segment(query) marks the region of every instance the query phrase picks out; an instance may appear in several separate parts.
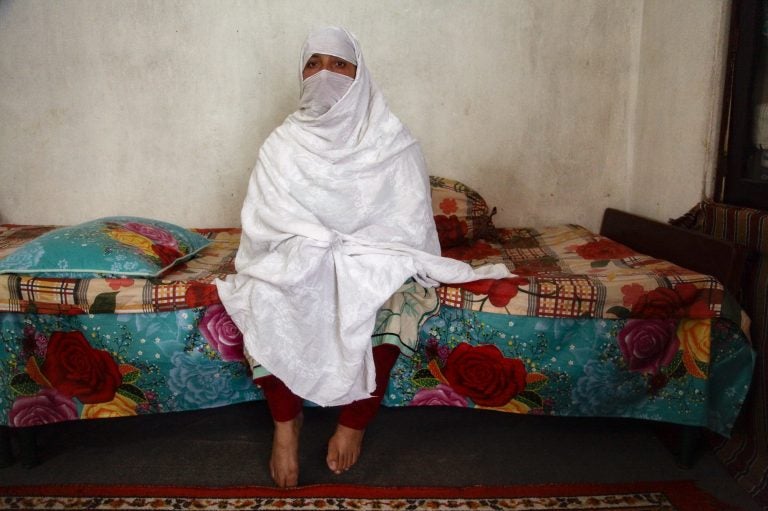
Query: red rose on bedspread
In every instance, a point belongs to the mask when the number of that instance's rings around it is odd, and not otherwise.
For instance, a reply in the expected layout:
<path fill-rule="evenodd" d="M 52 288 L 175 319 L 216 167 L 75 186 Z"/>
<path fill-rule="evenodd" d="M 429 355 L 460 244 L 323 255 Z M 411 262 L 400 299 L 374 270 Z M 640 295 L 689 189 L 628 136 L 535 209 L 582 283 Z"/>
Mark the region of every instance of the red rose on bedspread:
<path fill-rule="evenodd" d="M 637 318 L 709 318 L 715 314 L 710 310 L 704 291 L 689 283 L 677 284 L 674 289 L 660 287 L 640 296 L 631 308 L 630 317 Z"/>
<path fill-rule="evenodd" d="M 177 248 L 163 245 L 153 244 L 152 247 L 153 252 L 158 256 L 161 261 L 163 267 L 173 264 L 176 260 L 184 255 Z"/>
<path fill-rule="evenodd" d="M 44 363 L 41 368 L 42 372 L 56 390 L 67 396 L 76 398 L 85 404 L 100 403 L 112 400 L 117 389 L 122 384 L 122 376 L 116 363 L 107 351 L 94 349 L 79 331 L 51 333 Z"/>
<path fill-rule="evenodd" d="M 620 349 L 630 371 L 643 373 L 658 374 L 661 368 L 671 363 L 680 346 L 680 342 L 677 336 L 677 321 L 672 319 L 629 319 L 617 336 Z"/>
<path fill-rule="evenodd" d="M 486 294 L 491 304 L 497 307 L 503 307 L 507 305 L 511 299 L 517 295 L 519 290 L 519 286 L 528 284 L 528 278 L 504 278 L 502 279 L 483 279 L 467 283 L 460 284 L 459 287 L 467 290 L 477 295 Z"/>
<path fill-rule="evenodd" d="M 478 406 L 497 407 L 506 405 L 512 398 L 524 390 L 526 382 L 526 370 L 521 360 L 504 357 L 499 348 L 493 345 L 485 345 L 473 346 L 467 343 L 461 343 L 452 351 L 447 360 L 442 372 L 451 387 L 460 394 L 472 399 Z"/>
<path fill-rule="evenodd" d="M 217 288 L 214 284 L 206 284 L 196 281 L 191 281 L 185 292 L 185 302 L 188 307 L 192 307 L 205 306 L 211 304 L 219 303 Z"/>
<path fill-rule="evenodd" d="M 222 360 L 227 361 L 239 361 L 244 360 L 243 347 L 243 339 L 242 334 L 229 315 L 222 304 L 215 304 L 206 308 L 205 314 L 201 320 L 199 327 L 200 331 L 209 343 L 221 356 Z"/>
<path fill-rule="evenodd" d="M 603 260 L 620 259 L 632 256 L 636 253 L 627 247 L 609 239 L 603 238 L 582 245 L 577 246 L 573 248 L 579 256 L 585 259 L 592 260 Z"/>
<path fill-rule="evenodd" d="M 448 248 L 466 244 L 467 242 L 466 235 L 468 231 L 468 227 L 466 221 L 459 220 L 455 215 L 448 216 L 442 215 L 434 215 L 439 240 L 442 248 Z"/>

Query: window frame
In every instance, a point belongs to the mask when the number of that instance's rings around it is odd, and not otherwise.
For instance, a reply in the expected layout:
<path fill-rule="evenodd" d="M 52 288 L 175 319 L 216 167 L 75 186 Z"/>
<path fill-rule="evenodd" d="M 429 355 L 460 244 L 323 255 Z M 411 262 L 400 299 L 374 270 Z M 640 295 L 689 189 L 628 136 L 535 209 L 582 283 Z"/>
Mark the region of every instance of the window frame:
<path fill-rule="evenodd" d="M 752 146 L 750 132 L 753 120 L 752 98 L 754 91 L 754 79 L 757 66 L 759 36 L 761 29 L 763 2 L 759 0 L 732 0 L 731 15 L 721 121 L 721 129 L 714 195 L 717 201 L 733 205 L 768 210 L 768 181 L 759 181 L 745 176 Z"/>

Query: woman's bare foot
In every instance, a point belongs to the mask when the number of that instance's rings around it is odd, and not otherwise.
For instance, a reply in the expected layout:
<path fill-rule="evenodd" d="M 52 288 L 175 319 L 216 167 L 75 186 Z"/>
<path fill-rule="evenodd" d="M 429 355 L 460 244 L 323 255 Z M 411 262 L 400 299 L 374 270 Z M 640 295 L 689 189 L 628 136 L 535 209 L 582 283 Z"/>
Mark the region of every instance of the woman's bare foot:
<path fill-rule="evenodd" d="M 297 417 L 291 420 L 281 422 L 275 421 L 272 450 L 270 461 L 270 473 L 276 485 L 280 487 L 288 487 L 298 485 L 299 463 L 299 444 L 300 432 L 303 421 L 303 415 L 299 414 Z"/>
<path fill-rule="evenodd" d="M 347 470 L 357 462 L 361 452 L 362 442 L 365 430 L 360 430 L 351 428 L 338 424 L 335 433 L 330 439 L 328 444 L 327 465 L 335 474 L 340 474 Z"/>

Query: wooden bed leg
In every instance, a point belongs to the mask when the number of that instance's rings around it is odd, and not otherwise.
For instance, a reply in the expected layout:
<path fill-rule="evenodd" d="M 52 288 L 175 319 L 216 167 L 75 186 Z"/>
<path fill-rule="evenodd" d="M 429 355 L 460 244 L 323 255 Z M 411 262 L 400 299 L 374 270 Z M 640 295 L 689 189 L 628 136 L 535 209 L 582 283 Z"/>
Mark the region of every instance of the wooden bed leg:
<path fill-rule="evenodd" d="M 10 427 L 4 425 L 0 425 L 0 468 L 8 467 L 13 464 L 14 461 L 11 444 L 11 434 Z"/>
<path fill-rule="evenodd" d="M 693 467 L 697 457 L 702 435 L 701 428 L 694 426 L 680 426 L 679 449 L 679 453 L 677 453 L 677 464 L 682 468 L 689 469 Z"/>
<path fill-rule="evenodd" d="M 21 465 L 25 468 L 31 468 L 39 464 L 39 460 L 37 454 L 36 436 L 34 428 L 26 427 L 17 429 L 19 440 L 19 458 Z"/>

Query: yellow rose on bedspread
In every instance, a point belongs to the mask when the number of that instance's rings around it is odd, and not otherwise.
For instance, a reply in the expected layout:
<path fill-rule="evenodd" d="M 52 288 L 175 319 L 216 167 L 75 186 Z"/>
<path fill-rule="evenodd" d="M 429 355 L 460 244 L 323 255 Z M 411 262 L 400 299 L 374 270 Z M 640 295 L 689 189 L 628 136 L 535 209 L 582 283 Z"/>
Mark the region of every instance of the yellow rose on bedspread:
<path fill-rule="evenodd" d="M 680 341 L 683 352 L 683 361 L 687 370 L 692 376 L 700 378 L 706 378 L 706 373 L 702 369 L 697 362 L 708 365 L 710 361 L 711 327 L 711 320 L 707 319 L 684 319 L 679 322 L 677 332 L 677 336 Z"/>
<path fill-rule="evenodd" d="M 113 400 L 108 402 L 84 405 L 81 414 L 81 419 L 108 418 L 137 415 L 137 403 L 131 399 L 118 393 Z"/>

